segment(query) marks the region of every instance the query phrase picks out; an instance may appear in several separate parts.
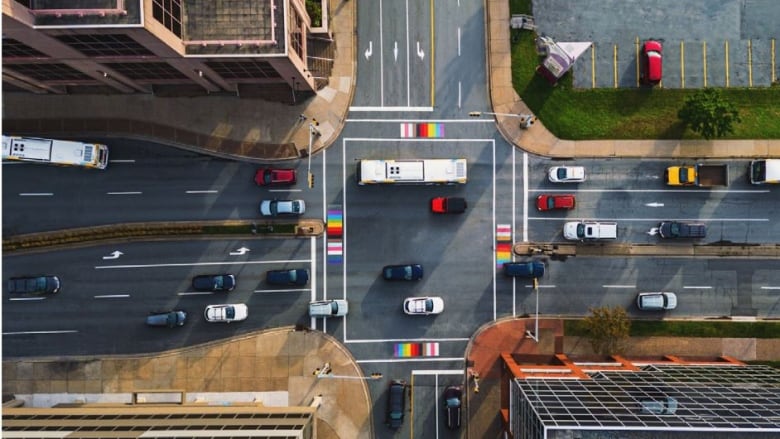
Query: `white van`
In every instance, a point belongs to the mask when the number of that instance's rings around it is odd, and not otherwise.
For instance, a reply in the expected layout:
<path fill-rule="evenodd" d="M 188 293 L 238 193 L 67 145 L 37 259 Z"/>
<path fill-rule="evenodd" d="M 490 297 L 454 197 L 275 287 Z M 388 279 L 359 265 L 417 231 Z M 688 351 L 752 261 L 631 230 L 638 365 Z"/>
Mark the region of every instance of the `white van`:
<path fill-rule="evenodd" d="M 564 223 L 563 234 L 564 238 L 570 240 L 581 240 L 579 241 L 590 240 L 617 239 L 617 222 L 580 221 Z"/>

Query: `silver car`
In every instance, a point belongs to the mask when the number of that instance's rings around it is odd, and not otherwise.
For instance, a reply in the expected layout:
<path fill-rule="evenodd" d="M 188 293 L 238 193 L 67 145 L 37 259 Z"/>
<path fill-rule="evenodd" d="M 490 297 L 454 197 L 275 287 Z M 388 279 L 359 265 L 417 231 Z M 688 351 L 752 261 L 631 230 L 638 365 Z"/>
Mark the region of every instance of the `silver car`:
<path fill-rule="evenodd" d="M 675 293 L 671 292 L 644 292 L 637 295 L 637 305 L 640 310 L 656 311 L 665 310 L 671 310 L 676 308 L 677 304 L 677 298 Z"/>
<path fill-rule="evenodd" d="M 348 311 L 348 304 L 347 300 L 337 299 L 331 300 L 323 300 L 310 302 L 309 307 L 309 313 L 310 317 L 339 317 L 347 315 Z"/>
<path fill-rule="evenodd" d="M 259 207 L 259 211 L 261 215 L 266 217 L 287 216 L 302 215 L 305 211 L 305 204 L 304 200 L 279 200 L 276 199 L 272 200 L 262 200 Z"/>

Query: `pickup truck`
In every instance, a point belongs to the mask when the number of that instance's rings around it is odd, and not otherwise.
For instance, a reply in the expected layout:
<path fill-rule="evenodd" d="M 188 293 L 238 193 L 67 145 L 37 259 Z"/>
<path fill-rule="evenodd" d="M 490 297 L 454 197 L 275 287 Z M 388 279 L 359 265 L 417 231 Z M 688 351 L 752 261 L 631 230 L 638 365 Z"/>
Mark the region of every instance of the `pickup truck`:
<path fill-rule="evenodd" d="M 564 224 L 563 235 L 565 239 L 572 240 L 588 240 L 611 239 L 617 239 L 617 223 L 613 222 L 579 221 L 567 222 Z"/>
<path fill-rule="evenodd" d="M 665 178 L 667 185 L 674 186 L 696 186 L 700 187 L 727 186 L 729 181 L 727 164 L 704 164 L 700 163 L 693 165 L 685 165 L 668 167 L 665 172 Z"/>
<path fill-rule="evenodd" d="M 706 225 L 699 223 L 688 223 L 672 221 L 661 222 L 659 226 L 659 233 L 662 238 L 670 239 L 683 238 L 704 238 L 706 235 Z"/>

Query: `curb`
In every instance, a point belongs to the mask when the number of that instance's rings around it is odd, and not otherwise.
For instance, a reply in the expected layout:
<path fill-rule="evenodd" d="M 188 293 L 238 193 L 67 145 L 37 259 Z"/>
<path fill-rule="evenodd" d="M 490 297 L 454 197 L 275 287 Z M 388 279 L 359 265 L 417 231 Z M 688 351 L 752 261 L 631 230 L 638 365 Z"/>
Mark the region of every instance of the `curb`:
<path fill-rule="evenodd" d="M 742 258 L 767 258 L 771 259 L 780 258 L 780 244 L 720 244 L 716 243 L 706 244 L 663 244 L 659 245 L 649 244 L 618 244 L 596 243 L 534 243 L 524 242 L 513 244 L 513 253 L 519 256 L 526 256 L 543 255 L 555 258 L 574 256 L 595 257 L 628 256 L 667 257 L 695 257 L 712 258 L 719 257 Z"/>

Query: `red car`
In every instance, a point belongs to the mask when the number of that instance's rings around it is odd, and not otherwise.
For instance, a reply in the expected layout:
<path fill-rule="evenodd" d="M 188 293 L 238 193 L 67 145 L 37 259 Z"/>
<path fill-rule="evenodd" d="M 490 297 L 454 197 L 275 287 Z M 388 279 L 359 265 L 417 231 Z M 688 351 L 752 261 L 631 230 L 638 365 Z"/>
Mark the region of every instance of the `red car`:
<path fill-rule="evenodd" d="M 647 84 L 658 84 L 662 78 L 662 46 L 661 42 L 653 40 L 646 40 L 642 47 L 643 66 L 642 77 L 643 82 Z"/>
<path fill-rule="evenodd" d="M 292 185 L 296 183 L 296 171 L 293 169 L 271 168 L 259 168 L 256 173 L 254 180 L 258 186 Z"/>
<path fill-rule="evenodd" d="M 456 214 L 463 213 L 467 207 L 467 203 L 465 199 L 460 197 L 436 197 L 431 200 L 431 210 L 433 213 L 446 214 Z"/>
<path fill-rule="evenodd" d="M 576 203 L 574 195 L 570 194 L 561 194 L 557 195 L 544 194 L 537 196 L 536 202 L 536 206 L 539 211 L 558 210 L 569 210 L 574 209 Z"/>

